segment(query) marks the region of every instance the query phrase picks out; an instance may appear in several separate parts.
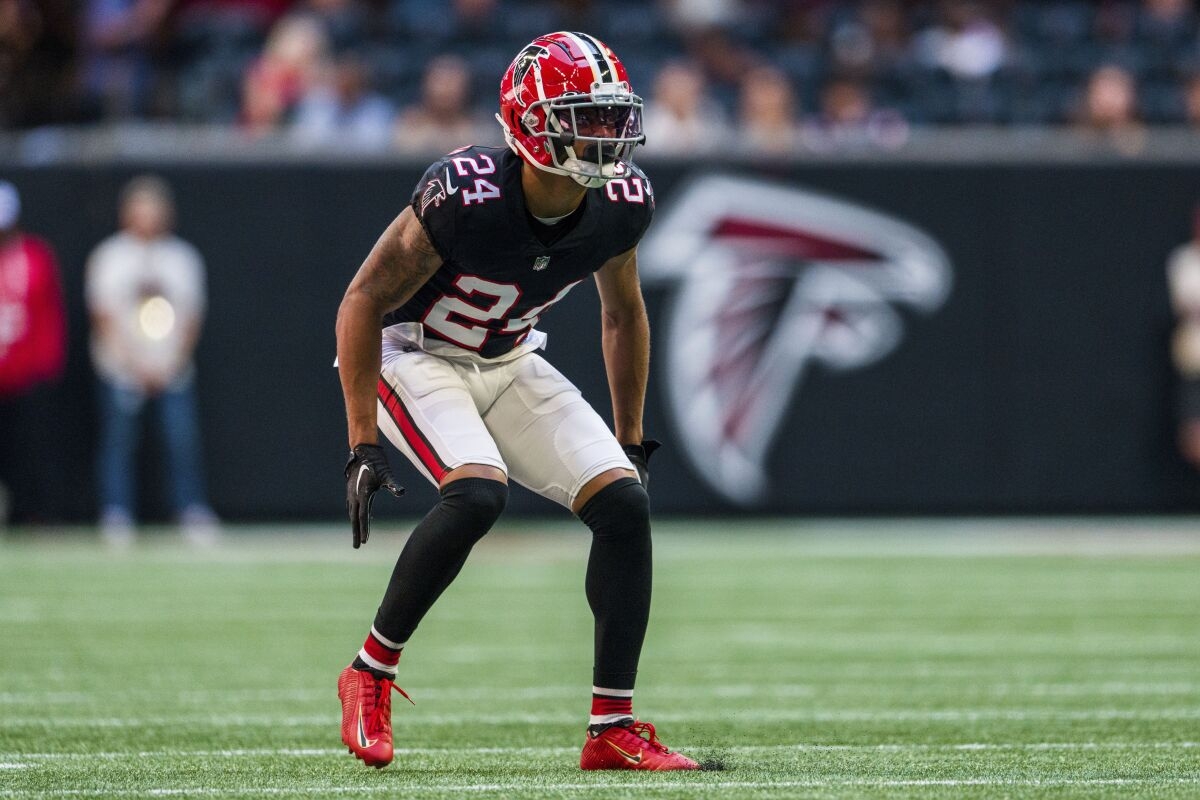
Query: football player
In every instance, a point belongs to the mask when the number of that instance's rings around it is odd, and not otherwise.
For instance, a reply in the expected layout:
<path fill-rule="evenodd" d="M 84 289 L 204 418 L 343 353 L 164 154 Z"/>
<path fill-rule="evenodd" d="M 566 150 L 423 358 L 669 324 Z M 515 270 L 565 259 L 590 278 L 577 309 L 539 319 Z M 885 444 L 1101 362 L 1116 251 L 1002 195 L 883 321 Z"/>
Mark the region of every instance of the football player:
<path fill-rule="evenodd" d="M 592 707 L 580 764 L 583 769 L 697 769 L 696 762 L 663 746 L 651 724 L 635 719 L 631 700 L 651 597 L 651 540 L 647 491 L 647 461 L 657 443 L 643 440 L 642 416 L 648 369 L 649 329 L 638 278 L 636 248 L 655 210 L 651 184 L 630 158 L 642 141 L 642 99 L 632 92 L 625 68 L 609 47 L 585 33 L 557 32 L 537 38 L 519 53 L 502 78 L 498 116 L 508 147 L 471 146 L 452 152 L 428 168 L 406 207 L 377 241 L 345 293 L 337 319 L 338 359 L 348 418 L 350 455 L 345 474 L 354 548 L 368 541 L 372 496 L 380 489 L 400 494 L 377 438 L 377 428 L 440 490 L 440 500 L 414 530 L 403 549 L 363 647 L 339 678 L 343 741 L 362 762 L 380 768 L 393 760 L 390 699 L 399 658 L 423 616 L 457 575 L 475 542 L 486 534 L 506 506 L 509 478 L 573 511 L 593 532 L 585 589 L 595 620 Z M 535 328 L 541 316 L 588 276 L 596 281 L 602 307 L 602 348 L 613 405 L 615 435 L 568 380 L 538 354 L 547 337 Z"/>

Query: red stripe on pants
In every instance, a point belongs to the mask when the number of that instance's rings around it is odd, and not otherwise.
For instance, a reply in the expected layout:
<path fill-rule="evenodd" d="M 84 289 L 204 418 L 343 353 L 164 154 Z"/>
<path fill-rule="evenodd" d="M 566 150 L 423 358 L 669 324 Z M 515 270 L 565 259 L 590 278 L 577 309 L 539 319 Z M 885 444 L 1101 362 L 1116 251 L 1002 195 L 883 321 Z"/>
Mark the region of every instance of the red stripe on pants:
<path fill-rule="evenodd" d="M 382 378 L 378 381 L 377 390 L 381 401 L 403 436 L 406 442 L 433 477 L 439 483 L 448 471 L 430 445 L 421 434 L 398 396 Z"/>

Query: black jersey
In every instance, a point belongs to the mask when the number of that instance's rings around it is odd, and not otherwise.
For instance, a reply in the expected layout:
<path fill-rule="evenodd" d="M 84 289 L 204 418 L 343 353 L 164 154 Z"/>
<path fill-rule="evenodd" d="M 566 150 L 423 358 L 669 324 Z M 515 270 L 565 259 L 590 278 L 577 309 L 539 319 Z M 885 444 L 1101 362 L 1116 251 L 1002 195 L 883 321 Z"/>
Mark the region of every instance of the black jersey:
<path fill-rule="evenodd" d="M 450 153 L 428 169 L 415 190 L 410 204 L 444 263 L 405 305 L 385 316 L 384 326 L 415 321 L 423 324 L 425 336 L 447 341 L 492 358 L 505 354 L 525 340 L 542 313 L 610 259 L 635 247 L 649 225 L 654 209 L 652 187 L 643 173 L 635 167 L 626 178 L 611 181 L 601 188 L 588 190 L 580 209 L 561 225 L 569 230 L 557 237 L 551 236 L 527 213 L 521 183 L 522 160 L 506 148 L 471 146 Z"/>

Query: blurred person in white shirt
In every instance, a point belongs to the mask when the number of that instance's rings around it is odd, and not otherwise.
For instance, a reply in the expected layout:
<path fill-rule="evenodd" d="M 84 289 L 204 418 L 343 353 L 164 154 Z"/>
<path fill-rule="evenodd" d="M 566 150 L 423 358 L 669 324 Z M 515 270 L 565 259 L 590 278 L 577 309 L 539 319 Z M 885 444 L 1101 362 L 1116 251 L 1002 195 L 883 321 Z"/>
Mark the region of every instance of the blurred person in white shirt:
<path fill-rule="evenodd" d="M 1191 240 L 1179 246 L 1170 254 L 1167 264 L 1167 274 L 1171 303 L 1177 321 L 1172 344 L 1172 356 L 1180 382 L 1178 443 L 1181 454 L 1193 466 L 1200 470 L 1200 205 L 1193 211 L 1193 236 Z"/>
<path fill-rule="evenodd" d="M 1094 146 L 1115 150 L 1125 155 L 1134 155 L 1143 151 L 1146 145 L 1146 129 L 1138 115 L 1138 87 L 1136 79 L 1127 69 L 1115 64 L 1104 64 L 1091 73 L 1081 96 L 1076 128 L 1077 134 Z"/>
<path fill-rule="evenodd" d="M 802 126 L 801 137 L 805 146 L 813 151 L 828 152 L 837 150 L 896 149 L 908 142 L 909 126 L 900 113 L 893 109 L 876 107 L 866 84 L 852 78 L 834 77 L 821 89 L 818 112 L 805 120 Z"/>
<path fill-rule="evenodd" d="M 1002 67 L 1008 56 L 1008 44 L 1003 32 L 992 18 L 994 10 L 986 4 L 969 0 L 942 0 L 939 6 L 937 23 L 921 32 L 914 41 L 916 57 L 927 66 L 944 69 L 956 79 L 969 81 L 988 78 Z"/>
<path fill-rule="evenodd" d="M 200 334 L 206 302 L 204 264 L 196 248 L 171 233 L 175 208 L 169 186 L 156 176 L 138 176 L 122 192 L 120 204 L 121 230 L 99 244 L 88 259 L 85 281 L 86 300 L 92 321 L 91 356 L 101 384 L 102 429 L 98 463 L 102 534 L 111 544 L 125 544 L 133 538 L 136 500 L 136 459 L 141 413 L 151 404 L 167 456 L 173 508 L 187 538 L 200 542 L 210 541 L 217 534 L 217 520 L 206 500 L 195 402 L 193 353 Z"/>
<path fill-rule="evenodd" d="M 686 61 L 673 61 L 663 66 L 656 77 L 653 90 L 652 102 L 648 104 L 644 122 L 647 151 L 653 153 L 706 153 L 715 151 L 719 145 L 728 141 L 728 125 L 723 109 L 706 91 L 706 78 L 698 66 Z"/>
<path fill-rule="evenodd" d="M 794 89 L 787 75 L 775 67 L 763 65 L 755 68 L 746 74 L 742 82 L 738 99 L 738 115 L 739 139 L 748 152 L 775 156 L 794 152 L 798 143 L 797 109 L 798 103 Z"/>
<path fill-rule="evenodd" d="M 471 100 L 471 73 L 465 60 L 453 55 L 443 55 L 430 61 L 423 76 L 421 99 L 401 110 L 396 122 L 394 132 L 394 145 L 399 151 L 420 153 L 439 152 L 471 144 L 479 131 L 479 122 L 473 110 Z"/>
<path fill-rule="evenodd" d="M 371 89 L 369 73 L 365 65 L 355 57 L 349 56 L 340 59 L 334 66 L 329 78 L 310 89 L 299 101 L 292 130 L 295 138 L 303 145 L 314 147 L 335 147 L 342 150 L 373 151 L 385 150 L 390 145 L 395 108 L 387 98 Z"/>

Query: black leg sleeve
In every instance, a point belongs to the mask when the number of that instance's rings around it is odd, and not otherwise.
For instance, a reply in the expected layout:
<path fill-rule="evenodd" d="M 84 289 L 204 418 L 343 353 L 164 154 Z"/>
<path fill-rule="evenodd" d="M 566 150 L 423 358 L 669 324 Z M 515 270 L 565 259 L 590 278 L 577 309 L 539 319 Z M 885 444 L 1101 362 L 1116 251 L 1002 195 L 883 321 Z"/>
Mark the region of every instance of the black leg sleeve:
<path fill-rule="evenodd" d="M 649 618 L 652 582 L 652 553 L 648 494 L 635 478 L 622 478 L 605 487 L 586 503 L 578 516 L 594 532 L 586 576 L 586 595 L 595 618 L 595 636 L 594 685 L 614 689 L 633 689 L 642 646 Z"/>
<path fill-rule="evenodd" d="M 504 482 L 483 478 L 464 478 L 450 483 L 442 488 L 440 501 L 415 528 L 399 557 L 374 623 L 377 631 L 392 641 L 402 643 L 408 640 L 425 614 L 460 571 L 474 544 L 486 534 L 504 509 L 508 495 L 508 487 Z"/>

